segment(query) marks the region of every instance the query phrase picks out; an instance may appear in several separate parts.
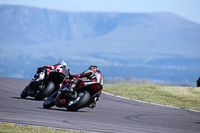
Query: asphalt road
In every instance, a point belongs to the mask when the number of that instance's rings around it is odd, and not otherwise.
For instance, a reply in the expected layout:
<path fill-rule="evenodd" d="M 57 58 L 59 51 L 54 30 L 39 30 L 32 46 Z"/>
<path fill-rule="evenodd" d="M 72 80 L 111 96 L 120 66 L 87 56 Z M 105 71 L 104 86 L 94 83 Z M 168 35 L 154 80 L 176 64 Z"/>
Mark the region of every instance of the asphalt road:
<path fill-rule="evenodd" d="M 135 133 L 189 133 L 200 133 L 200 112 L 192 111 L 183 109 L 173 108 L 149 104 L 121 98 L 105 94 L 102 94 L 96 108 L 92 109 L 87 108 L 79 110 L 78 112 L 69 112 L 64 108 L 60 108 L 54 107 L 50 109 L 43 109 L 43 101 L 37 101 L 30 97 L 26 99 L 21 99 L 20 96 L 21 92 L 29 82 L 31 80 L 3 78 L 0 78 L 0 122 L 23 124 L 38 126 L 45 126 L 49 127 L 69 129 L 74 130 L 78 130 L 90 132 L 99 132 L 114 133 L 118 132 Z"/>

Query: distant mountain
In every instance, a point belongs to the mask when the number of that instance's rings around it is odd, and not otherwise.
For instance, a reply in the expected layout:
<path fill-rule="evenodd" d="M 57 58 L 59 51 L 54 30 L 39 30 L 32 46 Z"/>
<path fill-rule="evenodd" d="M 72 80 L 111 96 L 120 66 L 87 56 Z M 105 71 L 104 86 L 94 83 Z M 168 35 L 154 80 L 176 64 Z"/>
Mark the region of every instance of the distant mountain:
<path fill-rule="evenodd" d="M 1 41 L 9 42 L 12 37 L 12 41 L 33 43 L 61 42 L 69 40 L 84 38 L 90 38 L 106 34 L 113 30 L 117 27 L 126 24 L 133 22 L 129 19 L 132 17 L 137 18 L 142 16 L 138 15 L 127 14 L 105 13 L 96 13 L 84 12 L 80 13 L 72 12 L 64 12 L 52 10 L 21 6 L 12 6 L 4 5 L 0 7 L 1 17 L 0 15 L 1 23 Z M 142 15 L 146 16 L 145 14 Z"/>
<path fill-rule="evenodd" d="M 71 68 L 71 72 L 80 72 L 87 68 L 90 64 L 96 64 L 103 70 L 104 76 L 108 78 L 131 77 L 146 79 L 153 81 L 174 82 L 195 82 L 200 75 L 200 25 L 190 21 L 171 13 L 112 13 L 90 12 L 67 12 L 45 9 L 24 6 L 4 5 L 0 5 L 0 43 L 1 47 L 0 52 L 0 76 L 30 78 L 34 73 L 37 67 L 46 64 L 53 64 L 61 60 L 66 60 Z"/>

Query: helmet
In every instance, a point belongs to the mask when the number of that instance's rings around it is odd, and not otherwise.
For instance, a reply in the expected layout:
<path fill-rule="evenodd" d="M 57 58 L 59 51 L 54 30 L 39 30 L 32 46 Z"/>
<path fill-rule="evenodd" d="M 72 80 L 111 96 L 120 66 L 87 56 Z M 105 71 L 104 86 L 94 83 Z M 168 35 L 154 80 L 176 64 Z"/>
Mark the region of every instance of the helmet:
<path fill-rule="evenodd" d="M 70 75 L 70 71 L 69 67 L 68 67 L 66 62 L 64 61 L 59 61 L 58 64 L 63 66 L 63 73 L 66 77 Z"/>
<path fill-rule="evenodd" d="M 98 70 L 98 67 L 94 65 L 92 65 L 87 69 L 92 70 Z"/>
<path fill-rule="evenodd" d="M 63 65 L 65 67 L 67 67 L 67 63 L 64 61 L 59 61 L 58 64 Z"/>

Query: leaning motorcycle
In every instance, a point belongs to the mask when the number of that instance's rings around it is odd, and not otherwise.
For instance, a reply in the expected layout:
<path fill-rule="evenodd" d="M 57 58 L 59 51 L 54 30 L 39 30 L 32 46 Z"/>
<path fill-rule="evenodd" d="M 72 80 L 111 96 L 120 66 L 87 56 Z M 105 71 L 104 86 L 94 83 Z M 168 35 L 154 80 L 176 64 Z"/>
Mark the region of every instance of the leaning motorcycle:
<path fill-rule="evenodd" d="M 51 94 L 59 89 L 60 85 L 65 77 L 69 73 L 64 69 L 63 68 L 63 72 L 50 72 L 47 76 L 47 73 L 45 69 L 41 67 L 40 69 L 39 67 L 36 73 L 29 84 L 29 86 L 28 84 L 24 90 L 23 90 L 21 94 L 21 98 L 26 98 L 27 96 L 34 97 L 35 97 L 36 100 L 42 100 L 47 97 L 51 95 Z"/>
<path fill-rule="evenodd" d="M 93 102 L 95 97 L 100 94 L 103 88 L 102 84 L 94 82 L 87 82 L 86 80 L 84 87 L 80 88 L 78 88 L 75 92 L 77 96 L 75 99 L 71 94 L 67 93 L 63 95 L 61 94 L 61 90 L 62 89 L 58 90 L 51 95 L 44 101 L 43 106 L 44 108 L 48 109 L 54 106 L 55 105 L 58 107 L 66 107 L 68 111 L 77 111 L 82 108 L 89 107 L 89 105 Z M 64 105 L 55 104 L 56 98 L 58 97 L 58 96 L 62 97 L 60 99 L 64 100 Z"/>

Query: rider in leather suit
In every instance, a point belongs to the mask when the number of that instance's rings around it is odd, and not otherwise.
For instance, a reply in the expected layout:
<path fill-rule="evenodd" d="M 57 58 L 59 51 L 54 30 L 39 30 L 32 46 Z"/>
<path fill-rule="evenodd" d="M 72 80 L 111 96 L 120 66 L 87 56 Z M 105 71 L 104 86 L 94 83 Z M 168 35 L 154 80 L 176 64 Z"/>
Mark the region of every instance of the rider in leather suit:
<path fill-rule="evenodd" d="M 71 73 L 70 78 L 72 79 L 69 85 L 68 83 L 70 82 L 66 82 L 64 83 L 65 85 L 63 86 L 69 86 L 67 89 L 66 87 L 60 91 L 63 93 L 63 94 L 67 92 L 67 93 L 71 93 L 74 98 L 76 98 L 77 94 L 76 96 L 76 92 L 75 90 L 79 88 L 84 87 L 86 83 L 91 82 L 96 82 L 101 84 L 102 86 L 103 84 L 103 78 L 102 73 L 98 68 L 97 66 L 91 65 L 87 70 L 79 74 L 72 75 Z M 90 105 L 89 107 L 92 108 L 96 107 L 96 102 L 98 101 L 101 94 L 101 92 L 97 93 Z M 65 103 L 60 103 L 58 98 L 55 103 L 59 104 L 63 104 Z M 84 79 L 85 77 L 86 79 L 86 80 Z"/>

